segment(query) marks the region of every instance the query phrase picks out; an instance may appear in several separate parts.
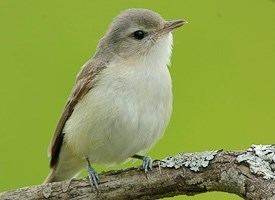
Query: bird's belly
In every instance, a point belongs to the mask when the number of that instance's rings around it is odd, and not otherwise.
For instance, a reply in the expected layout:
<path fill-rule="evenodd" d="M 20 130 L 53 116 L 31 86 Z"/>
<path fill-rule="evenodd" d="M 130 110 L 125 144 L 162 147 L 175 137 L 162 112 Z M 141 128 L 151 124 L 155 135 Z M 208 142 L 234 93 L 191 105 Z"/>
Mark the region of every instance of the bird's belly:
<path fill-rule="evenodd" d="M 131 107 L 134 105 L 124 105 L 123 110 L 119 113 L 106 121 L 106 124 L 103 128 L 103 130 L 99 130 L 97 134 L 102 140 L 97 148 L 92 148 L 90 152 L 90 157 L 94 162 L 103 163 L 115 163 L 122 162 L 136 153 L 149 148 L 161 135 L 167 120 L 162 116 L 159 110 L 153 110 L 145 106 L 144 109 L 142 109 L 135 107 Z M 125 112 L 125 108 L 131 110 Z M 95 135 L 92 133 L 92 137 Z M 99 136 L 98 133 L 102 134 Z"/>
<path fill-rule="evenodd" d="M 77 156 L 82 157 L 89 157 L 91 162 L 100 163 L 115 163 L 122 162 L 136 153 L 149 148 L 162 134 L 170 118 L 172 97 L 170 81 L 163 87 L 159 84 L 147 85 L 145 84 L 143 89 L 141 85 L 137 86 L 133 85 L 129 87 L 124 83 L 113 83 L 110 85 L 104 82 L 104 84 L 100 84 L 88 93 L 76 107 L 72 115 L 65 125 L 65 141 Z"/>

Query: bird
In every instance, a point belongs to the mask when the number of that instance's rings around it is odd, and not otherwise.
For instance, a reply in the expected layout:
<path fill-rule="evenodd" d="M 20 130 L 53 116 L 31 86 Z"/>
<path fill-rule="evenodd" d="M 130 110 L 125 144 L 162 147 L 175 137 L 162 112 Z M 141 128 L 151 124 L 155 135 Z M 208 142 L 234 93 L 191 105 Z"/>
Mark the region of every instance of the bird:
<path fill-rule="evenodd" d="M 152 169 L 153 160 L 148 156 L 140 154 L 149 150 L 163 134 L 170 120 L 172 109 L 173 96 L 172 91 L 172 83 L 169 68 L 173 41 L 172 30 L 185 25 L 186 21 L 180 19 L 167 21 L 154 11 L 142 8 L 132 8 L 121 12 L 112 22 L 98 44 L 94 55 L 84 64 L 78 74 L 71 93 L 67 101 L 49 145 L 50 163 L 50 172 L 44 183 L 58 182 L 76 177 L 83 168 L 87 167 L 89 181 L 92 187 L 98 189 L 100 181 L 97 172 L 93 167 L 94 163 L 109 165 L 124 162 L 131 158 L 143 160 L 142 167 L 146 173 Z"/>

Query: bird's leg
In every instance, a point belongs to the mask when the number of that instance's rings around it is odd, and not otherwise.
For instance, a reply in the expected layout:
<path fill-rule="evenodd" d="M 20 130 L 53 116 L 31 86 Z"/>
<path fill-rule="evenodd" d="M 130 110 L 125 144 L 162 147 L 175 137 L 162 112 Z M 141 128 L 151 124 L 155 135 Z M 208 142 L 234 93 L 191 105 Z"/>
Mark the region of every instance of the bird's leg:
<path fill-rule="evenodd" d="M 142 168 L 144 169 L 145 173 L 147 173 L 147 172 L 152 170 L 153 166 L 153 160 L 148 156 L 143 156 L 135 154 L 135 155 L 132 156 L 132 158 L 139 159 L 139 160 L 143 160 Z"/>
<path fill-rule="evenodd" d="M 93 188 L 95 187 L 96 190 L 98 190 L 98 186 L 99 178 L 97 173 L 91 165 L 89 160 L 90 159 L 86 158 L 87 164 L 88 175 L 91 186 Z"/>

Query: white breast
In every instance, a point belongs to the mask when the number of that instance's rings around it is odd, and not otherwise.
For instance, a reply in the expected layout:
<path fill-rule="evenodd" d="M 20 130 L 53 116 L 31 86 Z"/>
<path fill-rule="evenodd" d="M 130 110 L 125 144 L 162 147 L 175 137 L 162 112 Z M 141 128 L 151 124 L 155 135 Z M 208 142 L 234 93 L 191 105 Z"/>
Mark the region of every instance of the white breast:
<path fill-rule="evenodd" d="M 165 39 L 169 45 L 165 45 L 158 48 L 160 52 L 152 51 L 152 54 L 146 59 L 142 59 L 138 62 L 126 63 L 113 63 L 105 69 L 95 87 L 77 104 L 71 117 L 67 122 L 64 130 L 65 134 L 65 141 L 77 156 L 82 157 L 89 157 L 91 162 L 102 163 L 115 163 L 123 161 L 140 151 L 147 149 L 162 135 L 170 117 L 172 106 L 171 77 L 166 66 L 169 60 L 171 41 L 171 35 Z"/>

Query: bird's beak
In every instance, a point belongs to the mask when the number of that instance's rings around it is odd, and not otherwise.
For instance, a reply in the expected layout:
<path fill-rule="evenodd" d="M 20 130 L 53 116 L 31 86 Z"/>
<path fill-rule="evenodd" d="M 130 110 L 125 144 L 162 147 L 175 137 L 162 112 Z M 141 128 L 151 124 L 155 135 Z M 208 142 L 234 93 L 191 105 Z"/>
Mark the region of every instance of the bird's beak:
<path fill-rule="evenodd" d="M 163 27 L 163 28 L 157 30 L 153 36 L 154 38 L 158 38 L 162 36 L 163 35 L 167 34 L 175 29 L 180 27 L 188 23 L 187 21 L 181 20 L 173 20 L 169 21 L 166 21 Z"/>
<path fill-rule="evenodd" d="M 162 30 L 164 31 L 162 32 L 171 32 L 171 31 L 184 25 L 187 24 L 187 21 L 181 20 L 170 20 L 172 21 L 167 21 L 164 26 Z"/>

